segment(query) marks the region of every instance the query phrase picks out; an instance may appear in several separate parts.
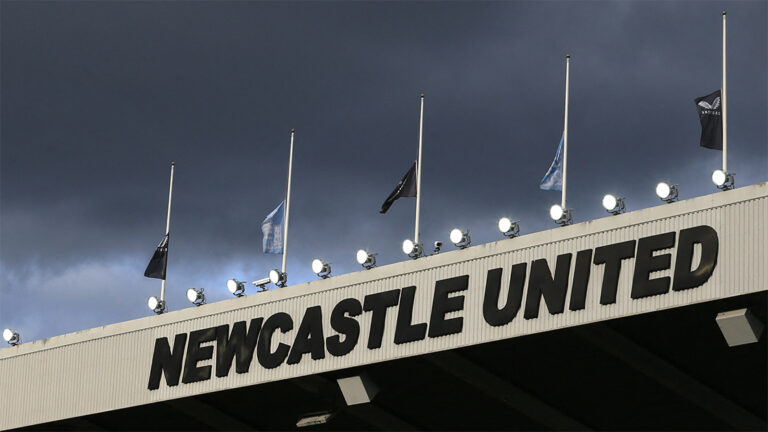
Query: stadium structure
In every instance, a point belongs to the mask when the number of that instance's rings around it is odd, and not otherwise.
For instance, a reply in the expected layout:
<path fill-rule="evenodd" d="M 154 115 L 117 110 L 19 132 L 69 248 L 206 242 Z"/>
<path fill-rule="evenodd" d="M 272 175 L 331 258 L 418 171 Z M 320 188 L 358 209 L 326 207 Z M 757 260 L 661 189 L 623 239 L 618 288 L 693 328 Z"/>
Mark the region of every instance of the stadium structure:
<path fill-rule="evenodd" d="M 0 429 L 63 430 L 552 430 L 766 430 L 768 352 L 764 332 L 768 283 L 768 182 L 388 265 L 0 349 Z"/>

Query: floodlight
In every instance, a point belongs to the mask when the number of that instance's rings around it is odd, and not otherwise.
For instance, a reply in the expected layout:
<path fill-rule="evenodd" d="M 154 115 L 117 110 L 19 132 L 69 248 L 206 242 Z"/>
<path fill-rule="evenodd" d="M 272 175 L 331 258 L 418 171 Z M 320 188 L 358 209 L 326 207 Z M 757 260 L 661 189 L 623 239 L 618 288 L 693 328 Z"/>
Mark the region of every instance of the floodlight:
<path fill-rule="evenodd" d="M 552 220 L 556 223 L 562 226 L 569 225 L 572 221 L 572 217 L 570 209 L 563 209 L 560 205 L 556 204 L 551 207 L 549 213 Z"/>
<path fill-rule="evenodd" d="M 269 277 L 254 281 L 252 283 L 254 286 L 258 286 L 260 288 L 259 292 L 262 292 L 267 290 L 266 286 L 270 281 Z"/>
<path fill-rule="evenodd" d="M 189 288 L 186 294 L 188 300 L 196 306 L 199 306 L 205 303 L 206 301 L 203 288 Z"/>
<path fill-rule="evenodd" d="M 2 336 L 4 341 L 13 346 L 14 346 L 20 343 L 20 337 L 18 333 L 9 328 L 7 328 L 3 330 Z"/>
<path fill-rule="evenodd" d="M 720 189 L 724 191 L 734 188 L 734 174 L 732 173 L 725 172 L 719 169 L 712 172 L 712 180 L 715 185 Z"/>
<path fill-rule="evenodd" d="M 229 279 L 226 284 L 229 292 L 238 297 L 244 296 L 245 291 L 245 283 L 240 281 L 236 279 Z"/>
<path fill-rule="evenodd" d="M 677 200 L 678 196 L 678 192 L 677 185 L 673 185 L 667 182 L 659 182 L 656 187 L 656 193 L 659 198 L 667 203 L 671 203 Z"/>
<path fill-rule="evenodd" d="M 269 273 L 269 278 L 271 282 L 279 287 L 285 287 L 287 280 L 287 274 L 276 269 L 272 269 Z"/>
<path fill-rule="evenodd" d="M 501 217 L 498 222 L 498 228 L 501 233 L 506 236 L 511 238 L 519 235 L 519 225 L 518 221 L 513 221 L 507 217 Z"/>
<path fill-rule="evenodd" d="M 375 259 L 376 254 L 370 253 L 367 251 L 362 249 L 357 251 L 356 256 L 356 261 L 366 269 L 372 269 L 376 264 L 376 257 Z"/>
<path fill-rule="evenodd" d="M 330 264 L 320 259 L 314 259 L 311 264 L 312 271 L 318 276 L 324 279 L 329 277 L 331 270 Z"/>
<path fill-rule="evenodd" d="M 416 243 L 409 239 L 405 239 L 402 244 L 402 251 L 406 254 L 412 259 L 416 259 L 421 256 L 422 248 L 420 244 Z"/>
<path fill-rule="evenodd" d="M 464 230 L 457 228 L 455 228 L 450 232 L 449 237 L 452 243 L 458 248 L 463 249 L 469 246 L 471 242 L 471 239 L 469 235 L 469 230 Z"/>
<path fill-rule="evenodd" d="M 151 310 L 157 314 L 161 314 L 165 311 L 166 305 L 164 300 L 160 300 L 155 297 L 156 296 L 152 296 L 148 298 L 147 304 L 150 310 Z"/>
<path fill-rule="evenodd" d="M 602 204 L 606 211 L 614 215 L 617 215 L 624 212 L 625 210 L 624 198 L 616 196 L 612 194 L 606 194 L 602 200 Z"/>

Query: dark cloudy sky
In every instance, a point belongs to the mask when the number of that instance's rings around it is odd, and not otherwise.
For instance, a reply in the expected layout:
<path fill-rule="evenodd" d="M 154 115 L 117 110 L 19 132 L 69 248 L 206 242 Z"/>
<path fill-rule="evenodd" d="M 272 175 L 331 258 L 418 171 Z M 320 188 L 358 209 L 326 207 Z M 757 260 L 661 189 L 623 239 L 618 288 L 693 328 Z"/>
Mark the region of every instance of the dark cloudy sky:
<path fill-rule="evenodd" d="M 444 240 L 453 226 L 469 227 L 475 244 L 499 240 L 495 221 L 504 214 L 520 219 L 523 234 L 555 227 L 546 212 L 560 193 L 538 190 L 538 183 L 550 164 L 562 131 L 565 54 L 572 53 L 568 201 L 577 222 L 608 216 L 599 204 L 606 191 L 625 195 L 629 210 L 661 205 L 653 191 L 656 181 L 667 179 L 679 184 L 681 199 L 715 192 L 709 173 L 720 165 L 721 153 L 698 147 L 700 128 L 693 100 L 721 87 L 721 10 L 728 10 L 728 70 L 729 166 L 741 186 L 768 180 L 767 100 L 768 3 L 763 1 L 445 2 L 169 2 L 1 1 L 0 109 L 0 327 L 15 327 L 27 341 L 149 315 L 145 298 L 159 293 L 159 281 L 141 276 L 164 229 L 170 160 L 176 161 L 168 282 L 169 310 L 190 307 L 184 296 L 187 287 L 204 287 L 211 302 L 231 297 L 224 285 L 230 276 L 254 281 L 280 265 L 280 256 L 261 254 L 261 220 L 281 201 L 285 188 L 290 128 L 296 128 L 288 271 L 291 284 L 314 280 L 308 264 L 316 256 L 332 262 L 334 275 L 361 270 L 353 256 L 358 247 L 377 251 L 380 265 L 404 260 L 399 241 L 412 235 L 415 199 L 400 199 L 385 216 L 377 209 L 417 156 L 419 93 L 426 92 L 422 197 L 422 236 L 425 243 Z"/>

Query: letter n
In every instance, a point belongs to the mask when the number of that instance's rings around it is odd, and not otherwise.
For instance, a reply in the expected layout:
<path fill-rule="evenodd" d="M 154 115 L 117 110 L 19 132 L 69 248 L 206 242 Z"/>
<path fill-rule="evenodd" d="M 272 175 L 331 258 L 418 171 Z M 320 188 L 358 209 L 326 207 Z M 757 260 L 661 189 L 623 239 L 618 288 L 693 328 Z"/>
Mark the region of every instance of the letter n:
<path fill-rule="evenodd" d="M 168 386 L 174 386 L 178 385 L 181 373 L 183 356 L 186 344 L 187 334 L 183 333 L 175 336 L 173 351 L 171 351 L 168 341 L 166 337 L 156 339 L 152 361 L 148 387 L 149 390 L 155 390 L 159 388 L 161 374 L 164 374 Z"/>
<path fill-rule="evenodd" d="M 555 274 L 553 278 L 548 265 L 546 259 L 540 259 L 532 262 L 524 313 L 524 319 L 538 318 L 540 300 L 543 295 L 545 302 L 550 314 L 558 314 L 563 312 L 567 293 L 571 259 L 572 253 L 557 256 Z"/>

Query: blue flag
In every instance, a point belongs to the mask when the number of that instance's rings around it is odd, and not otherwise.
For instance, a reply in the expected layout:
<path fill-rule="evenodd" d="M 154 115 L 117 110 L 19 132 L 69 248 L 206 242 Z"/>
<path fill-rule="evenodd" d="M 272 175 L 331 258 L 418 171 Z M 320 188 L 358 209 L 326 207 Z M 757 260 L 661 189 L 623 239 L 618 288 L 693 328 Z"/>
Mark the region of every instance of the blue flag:
<path fill-rule="evenodd" d="M 263 252 L 270 254 L 281 254 L 283 251 L 283 234 L 284 212 L 284 200 L 266 217 L 262 223 L 263 239 Z"/>
<path fill-rule="evenodd" d="M 563 144 L 564 136 L 562 136 L 554 159 L 549 169 L 540 182 L 540 189 L 545 190 L 553 190 L 562 191 L 563 161 Z"/>

